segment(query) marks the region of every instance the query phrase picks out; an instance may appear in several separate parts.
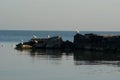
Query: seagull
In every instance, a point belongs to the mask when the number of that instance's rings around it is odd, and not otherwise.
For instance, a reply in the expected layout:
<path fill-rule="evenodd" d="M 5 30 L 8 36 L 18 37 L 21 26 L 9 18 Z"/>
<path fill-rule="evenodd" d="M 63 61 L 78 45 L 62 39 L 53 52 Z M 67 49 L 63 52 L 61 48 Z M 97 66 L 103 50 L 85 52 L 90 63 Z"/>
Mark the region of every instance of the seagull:
<path fill-rule="evenodd" d="M 46 36 L 49 38 L 50 38 L 50 35 Z"/>
<path fill-rule="evenodd" d="M 79 31 L 80 30 L 76 29 L 76 32 L 79 33 Z"/>
<path fill-rule="evenodd" d="M 21 40 L 21 44 L 23 44 L 23 40 Z"/>
<path fill-rule="evenodd" d="M 33 35 L 33 38 L 37 38 L 37 36 Z"/>
<path fill-rule="evenodd" d="M 35 39 L 35 43 L 38 43 L 37 39 L 36 41 Z"/>

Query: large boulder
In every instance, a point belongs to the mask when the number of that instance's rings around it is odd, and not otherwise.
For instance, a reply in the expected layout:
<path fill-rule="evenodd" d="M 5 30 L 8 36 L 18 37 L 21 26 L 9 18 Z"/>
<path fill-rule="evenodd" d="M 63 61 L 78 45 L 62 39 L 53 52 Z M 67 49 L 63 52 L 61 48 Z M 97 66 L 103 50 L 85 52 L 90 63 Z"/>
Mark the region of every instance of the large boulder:
<path fill-rule="evenodd" d="M 83 49 L 98 50 L 120 50 L 120 36 L 103 36 L 90 33 L 91 34 L 84 34 L 86 35 L 79 34 L 77 33 L 74 37 L 74 42 L 73 42 L 76 49 Z"/>
<path fill-rule="evenodd" d="M 27 48 L 40 49 L 49 49 L 47 48 L 51 49 L 50 48 L 52 49 L 57 48 L 61 48 L 61 46 L 63 42 L 62 38 L 59 36 L 54 36 L 56 37 L 44 38 L 39 39 L 41 38 L 33 38 L 27 42 L 20 43 L 16 45 L 16 48 L 21 48 L 22 49 Z"/>
<path fill-rule="evenodd" d="M 61 46 L 63 42 L 62 38 L 59 36 L 54 36 L 56 37 L 52 37 L 47 40 L 46 45 L 46 49 L 50 48 L 54 49 L 52 48 L 61 48 Z"/>

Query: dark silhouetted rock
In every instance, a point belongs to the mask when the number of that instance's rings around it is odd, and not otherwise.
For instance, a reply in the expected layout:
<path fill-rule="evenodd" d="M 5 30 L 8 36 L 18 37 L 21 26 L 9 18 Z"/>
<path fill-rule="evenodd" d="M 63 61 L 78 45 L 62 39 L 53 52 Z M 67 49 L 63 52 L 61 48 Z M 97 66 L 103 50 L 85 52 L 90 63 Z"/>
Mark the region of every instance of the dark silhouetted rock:
<path fill-rule="evenodd" d="M 47 50 L 49 48 L 53 49 L 54 48 L 58 49 L 56 48 L 61 48 L 63 41 L 61 37 L 60 36 L 56 36 L 56 37 L 49 38 L 47 42 L 46 46 Z"/>
<path fill-rule="evenodd" d="M 72 42 L 68 40 L 66 42 L 65 40 L 62 44 L 62 49 L 66 52 L 70 52 L 74 50 L 74 46 Z"/>
<path fill-rule="evenodd" d="M 84 35 L 80 34 L 76 34 L 74 37 L 74 42 L 73 42 L 76 49 L 82 49 L 97 50 L 120 50 L 120 36 L 102 36 L 94 34 L 86 34 Z"/>
<path fill-rule="evenodd" d="M 57 48 L 61 48 L 63 41 L 61 37 L 59 36 L 54 36 L 56 37 L 46 38 L 41 38 L 43 39 L 35 38 L 30 40 L 30 41 L 22 43 L 20 43 L 16 45 L 16 48 L 20 48 L 23 49 L 28 48 L 41 49 L 49 49 L 47 48 L 52 49 Z"/>
<path fill-rule="evenodd" d="M 95 34 L 89 33 L 91 34 L 84 34 L 84 35 L 76 33 L 78 34 L 74 35 L 74 41 L 72 42 L 68 40 L 67 41 L 63 41 L 62 38 L 63 37 L 57 36 L 45 38 L 39 39 L 41 38 L 32 38 L 30 41 L 17 44 L 16 47 L 16 48 L 21 49 L 31 48 L 36 49 L 61 49 L 67 51 L 73 51 L 78 49 L 85 50 L 111 50 L 120 51 L 120 36 L 116 35 L 117 36 L 103 36 Z"/>

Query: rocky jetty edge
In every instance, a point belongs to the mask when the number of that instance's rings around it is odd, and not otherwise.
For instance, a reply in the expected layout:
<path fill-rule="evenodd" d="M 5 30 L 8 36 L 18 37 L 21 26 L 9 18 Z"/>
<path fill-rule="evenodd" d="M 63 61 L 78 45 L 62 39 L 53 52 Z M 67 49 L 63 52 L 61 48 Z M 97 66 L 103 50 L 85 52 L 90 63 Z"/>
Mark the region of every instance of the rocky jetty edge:
<path fill-rule="evenodd" d="M 70 40 L 63 41 L 62 37 L 58 36 L 50 37 L 49 36 L 46 38 L 39 38 L 35 37 L 31 39 L 27 42 L 22 42 L 16 45 L 16 49 L 60 49 L 68 51 L 83 50 L 96 50 L 100 51 L 109 50 L 116 51 L 120 51 L 120 36 L 118 35 L 108 36 L 102 35 L 92 34 L 94 33 L 84 34 L 76 33 L 74 36 L 73 42 L 69 41 Z"/>

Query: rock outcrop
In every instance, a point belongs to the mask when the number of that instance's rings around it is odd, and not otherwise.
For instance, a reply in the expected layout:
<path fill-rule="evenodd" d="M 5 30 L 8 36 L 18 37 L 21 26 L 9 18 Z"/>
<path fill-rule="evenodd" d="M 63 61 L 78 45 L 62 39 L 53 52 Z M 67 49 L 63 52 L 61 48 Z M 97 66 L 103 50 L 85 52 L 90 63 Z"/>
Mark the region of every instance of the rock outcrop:
<path fill-rule="evenodd" d="M 82 60 L 93 62 L 97 61 L 95 60 L 102 61 L 116 61 L 120 60 L 120 53 L 119 55 L 120 49 L 120 37 L 119 35 L 111 36 L 106 36 L 94 34 L 90 33 L 91 34 L 78 34 L 78 33 L 74 35 L 74 39 L 73 42 L 69 41 L 70 40 L 63 41 L 62 38 L 63 37 L 57 36 L 45 38 L 32 38 L 30 41 L 26 42 L 22 42 L 16 45 L 16 49 L 20 49 L 18 50 L 23 51 L 23 49 L 32 49 L 27 51 L 30 51 L 30 56 L 43 55 L 56 56 L 57 58 L 61 58 L 63 54 L 69 55 L 73 54 L 74 57 L 73 57 L 76 62 L 76 65 L 82 64 L 78 62 Z"/>
<path fill-rule="evenodd" d="M 86 34 L 84 35 L 80 34 L 76 34 L 74 37 L 74 43 L 73 41 L 75 49 L 82 49 L 97 50 L 120 50 L 120 36 L 102 36 L 94 34 Z"/>
<path fill-rule="evenodd" d="M 29 48 L 38 49 L 48 49 L 61 48 L 63 41 L 61 37 L 59 36 L 54 36 L 56 37 L 46 38 L 41 38 L 43 39 L 37 38 L 32 38 L 30 41 L 17 44 L 16 47 L 18 49 L 24 49 Z M 28 47 L 28 46 L 29 46 L 30 47 Z"/>
<path fill-rule="evenodd" d="M 120 51 L 120 36 L 116 35 L 117 36 L 105 36 L 89 33 L 91 34 L 80 34 L 76 33 L 78 34 L 74 35 L 74 39 L 73 42 L 69 41 L 70 40 L 64 41 L 63 42 L 62 37 L 58 36 L 51 37 L 45 38 L 39 39 L 41 38 L 32 38 L 30 41 L 17 44 L 16 47 L 18 49 L 24 49 L 28 48 L 39 49 L 61 49 L 67 51 L 67 50 L 69 51 L 80 50 L 78 49 L 85 50 L 111 50 Z"/>

